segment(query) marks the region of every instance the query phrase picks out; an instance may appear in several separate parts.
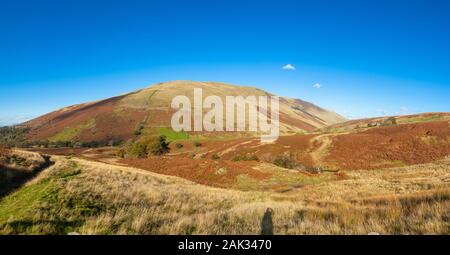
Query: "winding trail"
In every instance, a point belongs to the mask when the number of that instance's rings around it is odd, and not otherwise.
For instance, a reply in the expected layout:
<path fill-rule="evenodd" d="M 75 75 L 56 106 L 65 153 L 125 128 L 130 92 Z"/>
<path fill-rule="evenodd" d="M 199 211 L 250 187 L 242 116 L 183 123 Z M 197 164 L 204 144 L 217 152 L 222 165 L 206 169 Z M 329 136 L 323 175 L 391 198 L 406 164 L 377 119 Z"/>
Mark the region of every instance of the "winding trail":
<path fill-rule="evenodd" d="M 332 145 L 332 141 L 329 137 L 334 135 L 326 134 L 325 135 L 321 135 L 316 137 L 311 141 L 312 143 L 319 142 L 320 142 L 320 146 L 317 149 L 311 148 L 310 153 L 310 155 L 312 159 L 316 165 L 322 165 L 324 157 L 327 155 L 329 147 Z"/>

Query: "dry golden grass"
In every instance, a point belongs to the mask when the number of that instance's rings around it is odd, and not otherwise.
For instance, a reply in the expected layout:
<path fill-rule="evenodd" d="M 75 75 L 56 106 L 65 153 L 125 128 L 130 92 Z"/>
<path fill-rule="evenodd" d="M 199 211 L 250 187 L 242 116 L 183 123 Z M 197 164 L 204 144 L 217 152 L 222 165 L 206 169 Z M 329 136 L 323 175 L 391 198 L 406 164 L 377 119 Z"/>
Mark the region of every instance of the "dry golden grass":
<path fill-rule="evenodd" d="M 37 153 L 20 150 L 10 150 L 2 156 L 0 154 L 0 164 L 7 168 L 13 169 L 21 171 L 27 171 L 32 172 L 46 163 L 46 161 L 44 157 Z"/>
<path fill-rule="evenodd" d="M 208 187 L 175 177 L 164 176 L 133 168 L 117 166 L 77 159 L 54 157 L 56 164 L 43 172 L 25 187 L 30 188 L 41 183 L 58 183 L 60 194 L 50 203 L 42 203 L 34 209 L 32 214 L 16 213 L 5 213 L 5 206 L 11 206 L 7 199 L 0 202 L 0 233 L 35 233 L 39 234 L 54 233 L 63 234 L 74 230 L 82 234 L 259 234 L 261 230 L 261 221 L 267 208 L 273 208 L 273 225 L 275 234 L 366 234 L 370 232 L 377 232 L 381 234 L 450 234 L 450 159 L 428 164 L 375 171 L 355 171 L 347 172 L 349 179 L 331 181 L 308 185 L 302 188 L 285 193 L 263 192 L 246 192 Z M 64 214 L 66 227 L 56 229 L 51 222 L 56 222 L 57 214 Z M 85 207 L 93 209 L 92 213 L 71 213 Z M 71 176 L 63 181 L 57 182 L 54 176 Z M 17 227 L 17 223 L 27 222 L 25 226 Z M 57 204 L 67 204 L 71 200 L 69 208 Z"/>

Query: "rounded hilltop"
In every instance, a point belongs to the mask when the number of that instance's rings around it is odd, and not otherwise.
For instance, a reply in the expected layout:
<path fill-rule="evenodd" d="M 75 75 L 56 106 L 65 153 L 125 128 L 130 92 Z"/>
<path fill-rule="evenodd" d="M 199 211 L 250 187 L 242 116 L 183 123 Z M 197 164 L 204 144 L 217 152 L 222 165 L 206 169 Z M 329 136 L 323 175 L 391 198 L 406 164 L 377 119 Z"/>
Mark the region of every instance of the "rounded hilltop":
<path fill-rule="evenodd" d="M 208 82 L 178 80 L 154 84 L 146 88 L 122 95 L 94 102 L 85 103 L 63 108 L 22 124 L 30 128 L 27 139 L 33 141 L 47 140 L 52 141 L 97 141 L 126 140 L 133 138 L 136 128 L 153 128 L 170 127 L 170 120 L 174 111 L 171 107 L 171 101 L 175 96 L 183 95 L 193 100 L 193 94 L 194 88 L 202 88 L 203 98 L 212 95 L 221 97 L 230 96 L 272 96 L 272 94 L 256 87 L 232 85 L 220 82 Z M 280 133 L 295 133 L 314 130 L 332 124 L 344 121 L 343 117 L 331 111 L 326 110 L 311 103 L 296 99 L 280 97 Z"/>

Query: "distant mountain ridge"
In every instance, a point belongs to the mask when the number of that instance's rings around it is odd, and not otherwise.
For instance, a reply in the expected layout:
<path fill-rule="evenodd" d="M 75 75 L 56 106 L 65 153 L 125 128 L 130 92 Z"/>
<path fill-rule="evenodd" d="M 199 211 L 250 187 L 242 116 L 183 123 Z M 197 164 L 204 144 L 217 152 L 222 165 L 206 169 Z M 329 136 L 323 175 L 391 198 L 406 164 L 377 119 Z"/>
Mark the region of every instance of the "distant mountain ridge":
<path fill-rule="evenodd" d="M 216 82 L 172 81 L 157 84 L 137 91 L 103 100 L 75 105 L 66 107 L 21 124 L 30 128 L 28 140 L 72 141 L 119 140 L 127 140 L 136 135 L 136 129 L 170 127 L 171 116 L 176 111 L 170 107 L 172 98 L 178 95 L 184 95 L 190 98 L 193 103 L 193 88 L 203 88 L 203 98 L 210 95 L 215 95 L 220 97 L 231 96 L 259 96 L 263 95 L 270 96 L 271 94 L 255 87 L 245 87 Z M 345 121 L 343 117 L 334 112 L 319 107 L 311 103 L 296 99 L 280 97 L 280 133 L 295 133 L 305 131 L 310 131 Z"/>

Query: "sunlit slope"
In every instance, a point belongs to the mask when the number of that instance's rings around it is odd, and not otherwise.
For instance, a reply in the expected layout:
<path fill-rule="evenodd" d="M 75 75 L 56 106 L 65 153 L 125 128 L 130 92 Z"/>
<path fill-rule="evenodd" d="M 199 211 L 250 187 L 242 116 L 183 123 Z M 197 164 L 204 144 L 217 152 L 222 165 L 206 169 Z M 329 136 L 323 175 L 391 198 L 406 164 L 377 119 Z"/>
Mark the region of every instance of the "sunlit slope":
<path fill-rule="evenodd" d="M 191 99 L 192 105 L 194 99 L 193 94 L 194 88 L 202 88 L 204 98 L 211 95 L 220 96 L 225 104 L 225 96 L 271 96 L 271 94 L 254 87 L 246 87 L 213 82 L 174 81 L 172 82 L 160 83 L 138 91 L 104 100 L 67 107 L 37 118 L 23 124 L 32 128 L 28 138 L 33 140 L 68 141 L 85 141 L 126 140 L 132 138 L 137 128 L 149 128 L 170 127 L 170 120 L 175 110 L 170 107 L 172 100 L 175 96 L 184 95 Z M 294 133 L 311 130 L 344 121 L 345 119 L 336 113 L 326 110 L 307 102 L 296 99 L 280 98 L 280 132 L 285 133 Z"/>

